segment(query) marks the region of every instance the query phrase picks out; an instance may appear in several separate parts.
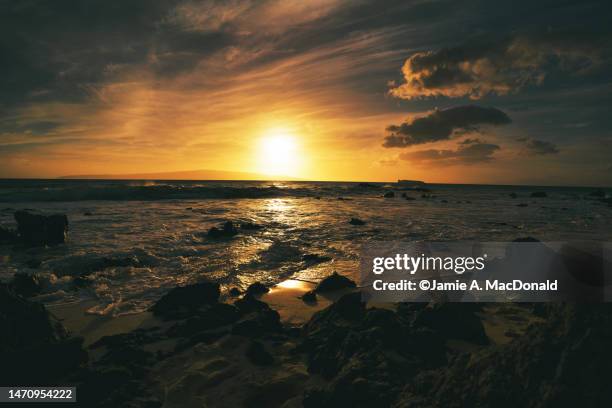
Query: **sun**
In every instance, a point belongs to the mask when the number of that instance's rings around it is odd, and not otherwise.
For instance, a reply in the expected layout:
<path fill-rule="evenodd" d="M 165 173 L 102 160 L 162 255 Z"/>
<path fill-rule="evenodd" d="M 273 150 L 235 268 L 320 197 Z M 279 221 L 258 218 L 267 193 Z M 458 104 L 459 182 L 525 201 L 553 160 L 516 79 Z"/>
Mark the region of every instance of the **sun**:
<path fill-rule="evenodd" d="M 265 131 L 259 141 L 258 156 L 259 166 L 258 164 L 259 171 L 266 174 L 287 176 L 294 175 L 298 167 L 300 160 L 298 149 L 297 140 L 295 136 L 290 130 L 283 128 L 273 128 Z"/>

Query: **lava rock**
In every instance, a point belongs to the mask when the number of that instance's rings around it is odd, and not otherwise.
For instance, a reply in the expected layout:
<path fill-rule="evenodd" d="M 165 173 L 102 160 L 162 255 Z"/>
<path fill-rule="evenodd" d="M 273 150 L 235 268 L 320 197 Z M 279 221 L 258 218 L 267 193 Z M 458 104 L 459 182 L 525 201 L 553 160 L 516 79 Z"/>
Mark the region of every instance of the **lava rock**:
<path fill-rule="evenodd" d="M 232 297 L 237 297 L 241 295 L 241 292 L 239 288 L 233 287 L 228 291 L 228 295 Z"/>
<path fill-rule="evenodd" d="M 251 295 L 262 295 L 268 292 L 269 292 L 269 288 L 260 282 L 256 282 L 250 285 L 249 285 L 246 291 L 246 294 Z"/>
<path fill-rule="evenodd" d="M 316 286 L 315 291 L 317 293 L 327 292 L 339 290 L 344 289 L 355 288 L 356 286 L 355 282 L 344 276 L 334 272 L 333 274 L 325 278 Z"/>
<path fill-rule="evenodd" d="M 226 221 L 221 228 L 215 227 L 210 228 L 207 234 L 209 238 L 217 239 L 226 238 L 230 238 L 238 234 L 238 230 L 231 221 Z"/>
<path fill-rule="evenodd" d="M 274 360 L 273 356 L 269 353 L 261 342 L 254 340 L 252 340 L 247 348 L 246 353 L 247 358 L 254 364 L 260 366 L 267 366 L 273 364 Z"/>
<path fill-rule="evenodd" d="M 366 223 L 366 222 L 358 218 L 351 218 L 349 222 L 349 224 L 358 226 L 365 225 Z"/>
<path fill-rule="evenodd" d="M 392 191 L 388 192 L 387 192 L 382 196 L 385 198 L 393 198 L 395 197 L 395 193 Z"/>
<path fill-rule="evenodd" d="M 24 210 L 14 212 L 14 217 L 18 226 L 17 231 L 20 239 L 26 246 L 51 246 L 65 243 L 68 230 L 68 219 L 66 215 L 60 214 L 45 215 Z"/>
<path fill-rule="evenodd" d="M 237 321 L 240 317 L 240 313 L 236 306 L 223 303 L 220 303 L 207 307 L 197 312 L 195 316 L 189 318 L 185 321 L 172 326 L 167 333 L 171 336 L 175 336 L 188 337 L 204 331 L 210 330 L 229 325 Z"/>
<path fill-rule="evenodd" d="M 197 284 L 181 287 L 177 287 L 171 290 L 155 303 L 151 308 L 154 315 L 169 318 L 176 318 L 190 315 L 195 311 L 205 306 L 217 303 L 220 295 L 220 288 L 218 283 L 208 282 L 202 282 Z"/>

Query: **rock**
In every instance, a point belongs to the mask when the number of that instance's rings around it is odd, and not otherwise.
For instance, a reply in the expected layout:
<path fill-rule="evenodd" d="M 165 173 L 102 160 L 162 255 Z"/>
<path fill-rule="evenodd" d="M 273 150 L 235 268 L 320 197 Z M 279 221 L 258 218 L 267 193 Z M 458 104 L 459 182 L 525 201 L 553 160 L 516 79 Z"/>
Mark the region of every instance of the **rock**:
<path fill-rule="evenodd" d="M 450 365 L 415 378 L 414 382 L 407 384 L 395 406 L 431 406 L 458 407 L 473 406 L 476 400 L 481 407 L 501 406 L 499 401 L 513 401 L 502 406 L 564 407 L 583 406 L 603 407 L 612 405 L 612 395 L 609 391 L 609 382 L 604 374 L 612 370 L 612 357 L 608 351 L 608 340 L 612 335 L 612 309 L 609 304 L 551 303 L 551 313 L 543 323 L 531 325 L 524 335 L 503 346 L 487 348 L 459 355 Z"/>
<path fill-rule="evenodd" d="M 333 272 L 333 274 L 325 278 L 316 286 L 315 291 L 317 293 L 327 292 L 357 287 L 356 286 L 355 282 L 344 276 L 337 273 L 338 272 Z"/>
<path fill-rule="evenodd" d="M 14 244 L 17 240 L 17 235 L 14 231 L 9 229 L 2 226 L 0 226 L 0 245 Z"/>
<path fill-rule="evenodd" d="M 234 287 L 228 291 L 228 295 L 232 297 L 237 297 L 241 295 L 241 291 L 238 288 Z"/>
<path fill-rule="evenodd" d="M 68 219 L 66 215 L 61 214 L 45 215 L 24 210 L 14 212 L 14 217 L 18 225 L 17 231 L 20 239 L 26 246 L 51 246 L 65 243 L 68 230 Z"/>
<path fill-rule="evenodd" d="M 517 204 L 516 207 L 528 207 L 528 204 L 526 203 L 519 203 L 521 204 Z"/>
<path fill-rule="evenodd" d="M 380 186 L 378 185 L 373 184 L 369 183 L 361 182 L 356 185 L 361 188 L 380 188 Z"/>
<path fill-rule="evenodd" d="M 218 283 L 207 282 L 203 282 L 187 286 L 173 288 L 153 305 L 151 309 L 154 315 L 170 318 L 184 317 L 205 306 L 217 303 L 220 295 L 220 288 Z"/>
<path fill-rule="evenodd" d="M 217 239 L 226 238 L 230 238 L 238 234 L 238 230 L 231 221 L 226 221 L 221 228 L 213 227 L 209 230 L 207 234 L 209 238 Z"/>
<path fill-rule="evenodd" d="M 93 213 L 89 211 L 85 212 L 82 214 L 85 216 L 93 216 Z"/>
<path fill-rule="evenodd" d="M 441 203 L 448 203 L 448 200 L 443 200 L 445 199 L 441 200 Z"/>
<path fill-rule="evenodd" d="M 316 303 L 317 301 L 317 296 L 315 291 L 313 290 L 312 290 L 305 293 L 301 296 L 302 301 L 303 301 L 306 303 Z"/>
<path fill-rule="evenodd" d="M 261 295 L 266 293 L 269 292 L 269 288 L 264 285 L 260 282 L 256 282 L 250 285 L 249 285 L 246 291 L 247 296 L 248 295 Z"/>
<path fill-rule="evenodd" d="M 305 264 L 312 265 L 327 262 L 331 260 L 331 258 L 329 257 L 320 255 L 315 253 L 316 254 L 307 254 L 303 255 L 302 260 Z"/>
<path fill-rule="evenodd" d="M 538 191 L 536 192 L 532 192 L 530 196 L 530 197 L 535 198 L 543 198 L 547 197 L 547 193 L 542 191 Z"/>
<path fill-rule="evenodd" d="M 408 201 L 412 201 L 416 200 L 414 197 L 406 196 L 403 198 Z"/>
<path fill-rule="evenodd" d="M 206 307 L 194 313 L 195 317 L 190 317 L 185 321 L 172 326 L 167 333 L 172 336 L 188 337 L 204 331 L 210 330 L 229 325 L 237 321 L 240 317 L 240 312 L 236 306 L 223 303 L 217 303 L 217 304 Z"/>
<path fill-rule="evenodd" d="M 6 285 L 0 284 L 0 327 L 2 331 L 0 338 L 0 360 L 3 366 L 11 369 L 0 370 L 0 383 L 7 384 L 17 383 L 24 385 L 42 383 L 50 384 L 58 382 L 61 377 L 77 369 L 87 358 L 87 354 L 82 348 L 82 338 L 70 337 L 65 329 L 41 304 L 29 301 L 16 294 Z"/>
<path fill-rule="evenodd" d="M 366 223 L 366 222 L 358 218 L 351 218 L 349 222 L 349 224 L 358 226 L 365 225 Z"/>
<path fill-rule="evenodd" d="M 247 294 L 241 298 L 235 301 L 234 304 L 243 315 L 249 313 L 269 310 L 270 308 L 267 303 L 259 300 L 250 294 Z"/>
<path fill-rule="evenodd" d="M 273 356 L 267 351 L 262 343 L 258 341 L 252 340 L 247 348 L 246 353 L 247 358 L 255 365 L 264 366 L 271 365 L 274 361 Z"/>
<path fill-rule="evenodd" d="M 517 194 L 513 192 L 514 193 L 510 193 L 509 196 L 514 199 L 515 198 L 519 197 L 518 196 Z"/>
<path fill-rule="evenodd" d="M 388 191 L 390 192 L 386 192 L 383 196 L 385 198 L 393 198 L 395 197 L 395 193 L 392 191 Z"/>
<path fill-rule="evenodd" d="M 480 345 L 484 345 L 489 344 L 489 340 L 485 332 L 484 327 L 480 319 L 474 312 L 479 305 L 468 303 L 434 303 L 416 313 L 414 324 L 416 326 L 423 326 L 431 329 L 441 334 L 444 338 L 453 339 L 457 339 Z"/>
<path fill-rule="evenodd" d="M 26 297 L 30 297 L 39 294 L 41 291 L 41 284 L 37 275 L 35 274 L 19 273 L 15 273 L 13 280 L 10 284 L 11 288 L 15 291 L 16 294 Z"/>

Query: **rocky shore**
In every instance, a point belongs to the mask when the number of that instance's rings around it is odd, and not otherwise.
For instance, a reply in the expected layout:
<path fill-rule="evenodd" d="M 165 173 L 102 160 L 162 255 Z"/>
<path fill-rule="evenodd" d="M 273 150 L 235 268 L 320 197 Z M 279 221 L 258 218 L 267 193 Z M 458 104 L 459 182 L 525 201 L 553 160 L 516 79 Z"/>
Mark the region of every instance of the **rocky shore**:
<path fill-rule="evenodd" d="M 2 361 L 9 362 L 2 371 L 2 384 L 17 382 L 22 385 L 72 385 L 78 387 L 78 405 L 90 407 L 300 407 L 377 406 L 400 407 L 469 407 L 477 400 L 482 407 L 608 406 L 612 402 L 603 373 L 612 368 L 612 357 L 605 347 L 612 334 L 612 309 L 605 305 L 548 304 L 544 305 L 513 305 L 462 304 L 438 302 L 401 304 L 383 308 L 365 304 L 358 289 L 342 287 L 343 295 L 299 326 L 283 322 L 278 312 L 249 292 L 233 302 L 224 302 L 217 283 L 205 281 L 171 290 L 151 308 L 151 324 L 115 335 L 105 336 L 85 347 L 79 337 L 71 336 L 45 307 L 20 297 L 6 285 L 0 286 L 0 323 L 5 329 L 0 351 Z M 494 334 L 505 329 L 503 336 Z"/>

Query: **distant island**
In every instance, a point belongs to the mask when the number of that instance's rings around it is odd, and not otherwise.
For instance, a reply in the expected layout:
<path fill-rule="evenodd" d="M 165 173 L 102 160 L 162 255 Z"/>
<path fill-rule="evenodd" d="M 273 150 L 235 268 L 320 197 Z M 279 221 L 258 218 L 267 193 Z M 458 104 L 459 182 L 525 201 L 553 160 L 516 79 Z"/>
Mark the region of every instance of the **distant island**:
<path fill-rule="evenodd" d="M 150 173 L 109 174 L 81 175 L 70 175 L 58 177 L 60 179 L 100 179 L 123 180 L 131 179 L 140 180 L 264 180 L 297 180 L 293 177 L 273 175 L 267 175 L 255 173 L 218 170 L 199 169 L 201 170 Z"/>

